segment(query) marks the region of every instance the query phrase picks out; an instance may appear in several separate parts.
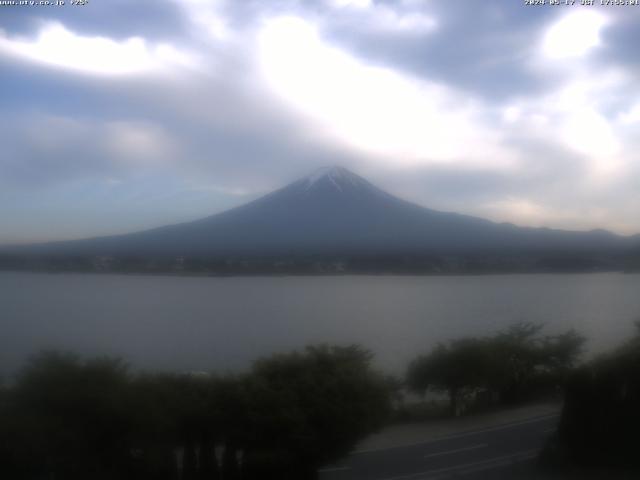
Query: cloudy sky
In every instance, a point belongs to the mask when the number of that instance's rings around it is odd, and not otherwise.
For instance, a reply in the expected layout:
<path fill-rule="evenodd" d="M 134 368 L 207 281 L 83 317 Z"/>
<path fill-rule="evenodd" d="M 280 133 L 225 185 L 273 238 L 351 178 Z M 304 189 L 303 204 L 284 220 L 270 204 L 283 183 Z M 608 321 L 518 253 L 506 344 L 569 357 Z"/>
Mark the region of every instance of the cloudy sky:
<path fill-rule="evenodd" d="M 526 225 L 585 229 L 603 227 L 622 233 L 640 232 L 640 6 L 525 6 L 522 0 L 279 0 L 91 0 L 82 6 L 0 6 L 0 243 L 64 239 L 130 231 L 202 217 L 253 199 L 322 165 L 343 165 L 393 193 L 426 206 Z"/>

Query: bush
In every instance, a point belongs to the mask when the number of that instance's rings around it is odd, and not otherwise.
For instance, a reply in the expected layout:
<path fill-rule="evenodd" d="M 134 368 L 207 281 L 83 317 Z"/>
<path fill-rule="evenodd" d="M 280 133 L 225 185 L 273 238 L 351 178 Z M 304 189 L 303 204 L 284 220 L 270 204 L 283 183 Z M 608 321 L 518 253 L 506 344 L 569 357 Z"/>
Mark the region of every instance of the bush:
<path fill-rule="evenodd" d="M 436 346 L 430 353 L 418 357 L 409 365 L 406 376 L 407 386 L 414 392 L 423 394 L 429 389 L 444 392 L 449 396 L 451 415 L 460 415 L 464 404 L 481 402 L 490 403 L 494 397 L 504 404 L 515 403 L 530 398 L 543 387 L 550 388 L 562 382 L 579 357 L 585 339 L 572 330 L 557 336 L 540 336 L 541 325 L 521 323 L 491 337 L 458 339 Z"/>
<path fill-rule="evenodd" d="M 640 458 L 637 454 L 637 437 L 640 427 L 640 338 L 639 334 L 631 340 L 613 352 L 597 359 L 570 376 L 567 387 L 565 403 L 560 422 L 557 441 L 557 452 L 566 463 L 589 466 L 640 468 Z"/>
<path fill-rule="evenodd" d="M 233 480 L 239 477 L 242 469 L 242 479 L 313 478 L 319 465 L 346 455 L 358 440 L 381 425 L 390 410 L 390 391 L 387 380 L 370 369 L 371 353 L 356 346 L 345 347 L 313 346 L 303 351 L 274 356 L 258 361 L 247 375 L 222 378 L 206 374 L 198 375 L 157 374 L 132 376 L 121 360 L 105 358 L 83 360 L 72 354 L 46 352 L 31 359 L 13 387 L 0 389 L 0 461 L 3 476 L 17 480 L 45 478 L 115 480 L 174 480 L 178 475 L 184 480 L 200 478 Z"/>

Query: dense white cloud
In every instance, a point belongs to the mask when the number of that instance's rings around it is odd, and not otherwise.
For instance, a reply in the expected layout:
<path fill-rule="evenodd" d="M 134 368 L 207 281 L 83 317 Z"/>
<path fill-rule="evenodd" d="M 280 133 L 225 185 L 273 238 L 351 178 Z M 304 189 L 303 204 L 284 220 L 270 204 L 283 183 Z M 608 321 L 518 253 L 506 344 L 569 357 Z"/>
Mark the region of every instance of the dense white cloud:
<path fill-rule="evenodd" d="M 431 32 L 436 29 L 438 24 L 436 19 L 430 15 L 419 11 L 400 12 L 383 4 L 379 4 L 374 7 L 367 9 L 362 12 L 361 21 L 366 24 L 368 29 L 372 31 L 376 31 L 387 34 L 392 33 L 402 34 L 405 33 L 420 33 Z"/>
<path fill-rule="evenodd" d="M 356 8 L 362 9 L 371 7 L 372 3 L 372 0 L 329 0 L 329 4 L 336 7 L 341 7 L 341 8 L 345 7 Z"/>
<path fill-rule="evenodd" d="M 194 66 L 196 62 L 194 56 L 178 49 L 167 43 L 162 43 L 152 46 L 141 37 L 133 37 L 120 41 L 98 36 L 84 36 L 74 33 L 58 22 L 45 23 L 38 33 L 36 38 L 32 40 L 13 38 L 0 34 L 0 51 L 20 58 L 52 66 L 93 74 L 117 75 L 132 74 L 160 70 L 180 66 Z"/>
<path fill-rule="evenodd" d="M 233 33 L 229 27 L 228 23 L 221 11 L 222 8 L 226 2 L 223 0 L 174 0 L 179 7 L 184 9 L 186 16 L 196 28 L 196 34 L 203 34 L 204 37 L 215 41 L 224 41 Z"/>

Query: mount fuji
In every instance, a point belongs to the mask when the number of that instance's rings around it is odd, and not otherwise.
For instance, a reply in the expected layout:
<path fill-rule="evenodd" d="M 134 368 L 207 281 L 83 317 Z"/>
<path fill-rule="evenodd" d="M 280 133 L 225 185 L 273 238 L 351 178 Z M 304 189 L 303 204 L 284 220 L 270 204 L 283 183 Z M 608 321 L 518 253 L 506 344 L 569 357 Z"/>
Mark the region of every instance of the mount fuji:
<path fill-rule="evenodd" d="M 15 247 L 10 250 L 13 254 L 30 254 L 53 256 L 165 257 L 212 258 L 260 258 L 374 256 L 423 256 L 478 255 L 502 256 L 509 255 L 549 255 L 616 256 L 637 249 L 640 244 L 640 237 L 623 237 L 601 229 L 585 232 L 521 227 L 505 223 L 497 223 L 476 217 L 428 209 L 398 198 L 380 189 L 361 177 L 342 167 L 327 167 L 247 204 L 200 220 L 123 235 Z"/>

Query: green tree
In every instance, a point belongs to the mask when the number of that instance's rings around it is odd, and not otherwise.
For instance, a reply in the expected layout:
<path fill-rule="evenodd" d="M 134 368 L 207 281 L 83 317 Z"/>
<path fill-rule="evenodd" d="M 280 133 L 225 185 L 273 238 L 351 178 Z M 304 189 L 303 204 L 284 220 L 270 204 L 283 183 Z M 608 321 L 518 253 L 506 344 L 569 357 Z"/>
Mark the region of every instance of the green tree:
<path fill-rule="evenodd" d="M 493 336 L 482 338 L 464 338 L 437 345 L 430 353 L 417 357 L 408 367 L 406 377 L 407 386 L 415 392 L 422 394 L 429 389 L 446 392 L 449 398 L 451 414 L 459 414 L 462 400 L 483 391 L 497 395 L 502 403 L 513 403 L 523 400 L 546 384 L 560 382 L 575 364 L 582 350 L 584 339 L 573 330 L 554 336 L 541 336 L 542 325 L 529 323 L 518 323 Z"/>
<path fill-rule="evenodd" d="M 536 374 L 545 362 L 545 358 L 542 339 L 539 334 L 544 325 L 528 323 L 516 323 L 506 330 L 488 339 L 489 351 L 491 358 L 491 365 L 488 382 L 489 386 L 500 395 L 502 403 L 513 403 L 518 401 L 522 398 L 523 392 L 527 391 Z"/>
<path fill-rule="evenodd" d="M 11 388 L 0 389 L 0 462 L 4 474 L 15 480 L 45 478 L 72 480 L 89 478 L 100 480 L 183 480 L 313 478 L 319 465 L 345 455 L 361 437 L 379 426 L 389 411 L 390 395 L 389 382 L 370 368 L 371 354 L 357 346 L 343 347 L 315 346 L 303 351 L 274 356 L 258 361 L 248 375 L 219 377 L 206 374 L 186 375 L 160 373 L 132 376 L 123 361 L 107 358 L 83 360 L 73 354 L 46 352 L 32 358 Z M 214 453 L 221 446 L 223 459 L 220 466 Z"/>
<path fill-rule="evenodd" d="M 428 354 L 416 358 L 409 366 L 406 378 L 407 384 L 410 389 L 418 393 L 423 394 L 429 389 L 446 392 L 449 399 L 451 415 L 458 415 L 461 401 L 469 393 L 486 386 L 487 381 L 489 356 L 486 341 L 482 339 L 469 338 L 451 341 L 447 344 L 439 344 Z"/>
<path fill-rule="evenodd" d="M 387 380 L 370 368 L 371 353 L 357 346 L 342 347 L 308 346 L 303 352 L 275 355 L 257 362 L 247 380 L 247 387 L 251 401 L 249 408 L 249 421 L 252 431 L 246 467 L 255 470 L 256 478 L 271 478 L 257 475 L 261 465 L 269 462 L 274 478 L 315 478 L 318 466 L 337 459 L 348 453 L 362 437 L 378 428 L 386 418 L 390 409 L 390 394 Z"/>
<path fill-rule="evenodd" d="M 130 469 L 130 453 L 128 447 L 128 438 L 131 432 L 131 418 L 126 399 L 128 377 L 127 366 L 119 359 L 101 358 L 82 362 L 75 355 L 52 352 L 45 352 L 32 358 L 19 376 L 12 393 L 11 419 L 16 427 L 13 431 L 18 450 L 17 455 L 29 456 L 28 471 L 64 479 L 97 478 L 117 478 Z"/>

